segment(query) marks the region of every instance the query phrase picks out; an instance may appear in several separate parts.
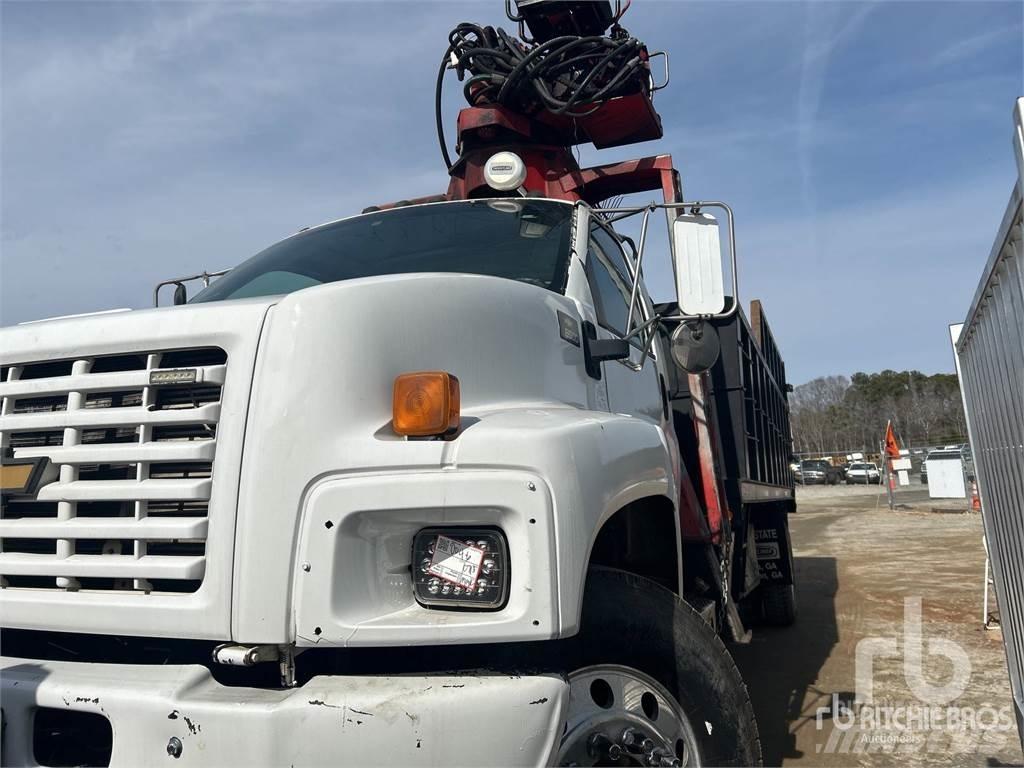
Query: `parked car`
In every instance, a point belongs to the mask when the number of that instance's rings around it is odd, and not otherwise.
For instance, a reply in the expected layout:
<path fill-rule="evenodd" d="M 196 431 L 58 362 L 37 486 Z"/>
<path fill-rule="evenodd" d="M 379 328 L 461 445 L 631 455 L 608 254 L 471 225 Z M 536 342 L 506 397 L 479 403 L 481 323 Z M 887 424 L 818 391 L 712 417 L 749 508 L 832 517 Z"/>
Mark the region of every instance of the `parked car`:
<path fill-rule="evenodd" d="M 826 476 L 825 472 L 817 467 L 817 463 L 813 461 L 802 461 L 800 465 L 800 480 L 805 485 L 826 484 Z"/>
<path fill-rule="evenodd" d="M 801 482 L 806 485 L 819 484 L 826 484 L 831 485 L 838 484 L 842 479 L 842 474 L 839 468 L 835 467 L 825 460 L 818 459 L 816 460 L 805 460 L 801 462 L 800 469 Z"/>
<path fill-rule="evenodd" d="M 846 480 L 847 484 L 877 484 L 881 483 L 881 474 L 877 465 L 873 463 L 866 463 L 862 462 L 852 464 L 846 474 Z"/>

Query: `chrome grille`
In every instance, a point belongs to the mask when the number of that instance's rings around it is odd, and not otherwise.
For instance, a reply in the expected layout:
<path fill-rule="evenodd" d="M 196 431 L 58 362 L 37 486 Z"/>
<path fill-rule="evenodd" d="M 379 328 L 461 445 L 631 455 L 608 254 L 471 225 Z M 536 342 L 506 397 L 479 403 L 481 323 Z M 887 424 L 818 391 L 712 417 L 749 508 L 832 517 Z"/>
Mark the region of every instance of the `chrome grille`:
<path fill-rule="evenodd" d="M 194 592 L 201 586 L 206 567 L 206 535 L 221 396 L 228 360 L 222 348 L 205 347 L 8 365 L 0 371 L 0 443 L 17 458 L 47 457 L 51 467 L 35 497 L 5 496 L 0 513 L 0 586 L 7 589 L 96 590 L 139 592 Z M 150 373 L 156 369 L 196 369 L 195 382 L 150 386 Z"/>

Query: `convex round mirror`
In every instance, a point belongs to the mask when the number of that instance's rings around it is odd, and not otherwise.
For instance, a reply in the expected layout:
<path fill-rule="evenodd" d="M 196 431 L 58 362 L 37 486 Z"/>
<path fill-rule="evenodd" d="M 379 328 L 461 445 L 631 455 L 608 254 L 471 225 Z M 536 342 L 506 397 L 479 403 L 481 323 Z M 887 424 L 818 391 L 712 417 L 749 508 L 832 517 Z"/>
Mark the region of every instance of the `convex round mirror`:
<path fill-rule="evenodd" d="M 670 352 L 675 361 L 684 371 L 694 374 L 701 373 L 711 368 L 718 359 L 720 352 L 720 340 L 717 330 L 708 323 L 698 320 L 687 320 L 679 324 L 670 336 Z"/>

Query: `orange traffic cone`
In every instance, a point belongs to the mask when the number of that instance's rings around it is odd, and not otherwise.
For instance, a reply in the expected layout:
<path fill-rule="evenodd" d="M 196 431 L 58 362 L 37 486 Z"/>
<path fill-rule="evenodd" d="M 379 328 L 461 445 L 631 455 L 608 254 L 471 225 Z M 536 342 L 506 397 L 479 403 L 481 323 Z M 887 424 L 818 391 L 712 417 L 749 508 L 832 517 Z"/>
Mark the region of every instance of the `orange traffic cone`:
<path fill-rule="evenodd" d="M 976 480 L 971 480 L 971 507 L 972 511 L 981 512 L 981 502 Z"/>

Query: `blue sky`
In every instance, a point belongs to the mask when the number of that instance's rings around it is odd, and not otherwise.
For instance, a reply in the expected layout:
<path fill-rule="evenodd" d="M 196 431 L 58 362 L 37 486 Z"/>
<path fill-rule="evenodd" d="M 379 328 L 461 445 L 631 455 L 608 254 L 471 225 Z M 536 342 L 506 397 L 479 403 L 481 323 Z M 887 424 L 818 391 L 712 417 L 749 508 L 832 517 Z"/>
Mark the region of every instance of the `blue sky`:
<path fill-rule="evenodd" d="M 161 3 L 0 2 L 0 236 L 0 323 L 122 306 L 146 307 L 158 279 L 232 265 L 299 228 L 356 212 L 369 204 L 442 191 L 447 183 L 433 131 L 433 78 L 449 29 L 463 19 L 507 25 L 500 2 Z M 964 318 L 1014 180 L 1010 114 L 1014 98 L 1024 93 L 1023 4 L 1016 2 L 635 2 L 622 23 L 654 49 L 670 50 L 674 80 L 655 100 L 667 130 L 664 140 L 602 152 L 583 150 L 588 163 L 670 151 L 681 170 L 688 198 L 725 199 L 736 208 L 742 298 L 762 298 L 795 383 L 820 375 L 884 368 L 952 371 L 946 325 Z M 652 250 L 647 275 L 657 298 L 672 294 L 666 255 Z M 450 134 L 459 97 L 453 86 L 447 106 Z"/>

